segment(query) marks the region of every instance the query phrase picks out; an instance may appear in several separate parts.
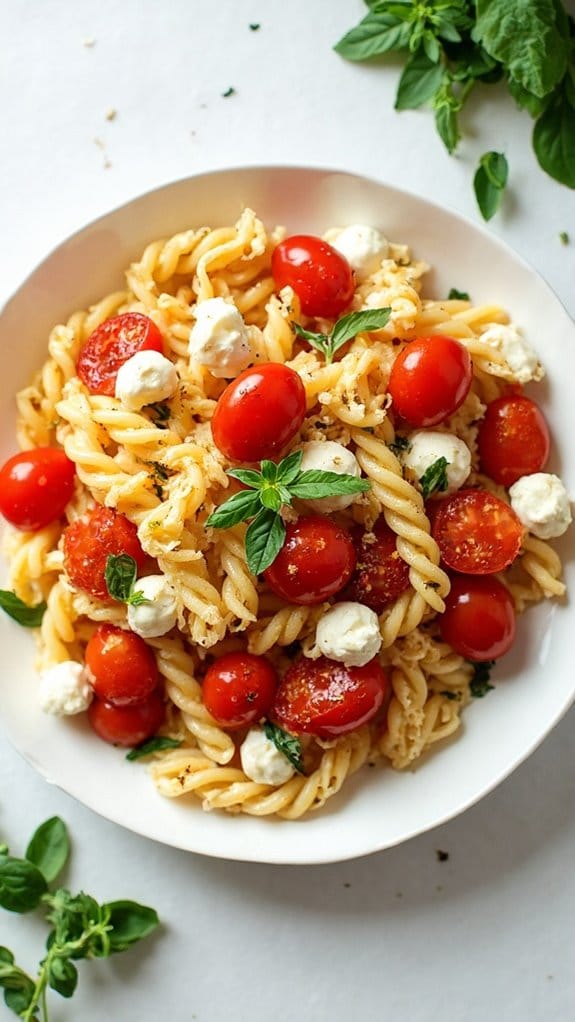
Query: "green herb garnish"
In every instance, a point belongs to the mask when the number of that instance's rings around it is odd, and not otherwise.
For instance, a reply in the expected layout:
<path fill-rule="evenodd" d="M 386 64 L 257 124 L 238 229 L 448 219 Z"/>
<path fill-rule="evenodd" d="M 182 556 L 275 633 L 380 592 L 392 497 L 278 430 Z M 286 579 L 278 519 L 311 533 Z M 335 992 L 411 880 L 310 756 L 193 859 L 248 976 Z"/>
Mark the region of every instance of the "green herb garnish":
<path fill-rule="evenodd" d="M 295 769 L 301 774 L 305 774 L 302 752 L 302 748 L 300 740 L 269 721 L 265 721 L 263 727 L 266 737 L 274 743 L 277 748 L 288 760 Z"/>
<path fill-rule="evenodd" d="M 137 579 L 137 563 L 130 555 L 122 554 L 117 556 L 111 555 L 107 558 L 105 573 L 105 580 L 109 595 L 114 599 L 132 606 L 138 606 L 150 602 L 143 594 L 142 590 L 134 591 L 134 586 Z"/>
<path fill-rule="evenodd" d="M 285 541 L 286 529 L 280 514 L 282 506 L 291 506 L 294 497 L 307 500 L 318 499 L 334 495 L 353 494 L 367 491 L 370 487 L 369 482 L 350 475 L 318 470 L 301 471 L 303 451 L 295 451 L 277 463 L 267 460 L 260 462 L 260 471 L 249 469 L 228 469 L 227 474 L 237 479 L 250 489 L 235 494 L 213 512 L 206 521 L 207 526 L 218 528 L 229 528 L 240 522 L 252 520 L 246 532 L 245 544 L 248 568 L 255 575 L 261 574 L 275 560 Z"/>
<path fill-rule="evenodd" d="M 426 499 L 434 492 L 444 492 L 448 487 L 447 468 L 449 463 L 445 457 L 440 457 L 430 465 L 423 475 L 419 480 L 423 497 Z"/>
<path fill-rule="evenodd" d="M 480 159 L 479 165 L 474 178 L 474 188 L 477 201 L 483 217 L 486 221 L 491 219 L 497 211 L 501 203 L 502 195 L 507 182 L 508 172 L 508 164 L 504 154 L 495 152 L 486 152 Z"/>
<path fill-rule="evenodd" d="M 23 601 L 12 591 L 4 590 L 0 590 L 0 608 L 18 623 L 24 627 L 35 628 L 40 626 L 45 612 L 47 608 L 47 604 L 43 602 L 34 606 L 29 606 Z"/>
<path fill-rule="evenodd" d="M 470 296 L 467 292 L 461 291 L 455 288 L 451 288 L 448 295 L 448 299 L 451 300 L 456 299 L 454 300 L 470 301 Z"/>
<path fill-rule="evenodd" d="M 336 322 L 332 331 L 329 335 L 306 330 L 298 324 L 294 323 L 294 328 L 298 336 L 303 338 L 324 355 L 327 364 L 331 363 L 338 349 L 361 332 L 381 329 L 387 324 L 392 308 L 387 308 L 360 311 L 343 316 Z"/>
<path fill-rule="evenodd" d="M 124 757 L 129 761 L 134 761 L 160 751 L 177 748 L 181 746 L 182 740 L 176 739 L 166 736 L 157 735 L 134 748 Z"/>
<path fill-rule="evenodd" d="M 560 242 L 564 245 L 568 245 L 570 240 L 569 235 L 567 231 L 561 231 L 559 235 Z"/>
<path fill-rule="evenodd" d="M 388 444 L 389 449 L 398 457 L 403 453 L 410 450 L 411 444 L 407 437 L 396 434 L 394 440 Z"/>
<path fill-rule="evenodd" d="M 474 669 L 474 673 L 469 685 L 470 689 L 470 694 L 475 698 L 483 698 L 489 691 L 495 688 L 490 682 L 490 672 L 495 665 L 495 661 L 485 661 L 483 662 L 471 662 Z"/>
<path fill-rule="evenodd" d="M 46 953 L 39 963 L 37 974 L 32 977 L 16 963 L 14 953 L 6 947 L 0 947 L 0 983 L 7 1007 L 24 1022 L 48 1022 L 47 990 L 51 989 L 68 999 L 74 994 L 78 979 L 78 970 L 74 962 L 80 959 L 103 958 L 123 951 L 150 934 L 160 923 L 154 909 L 126 900 L 100 904 L 91 896 L 82 892 L 75 895 L 64 888 L 48 889 L 66 864 L 70 854 L 70 844 L 67 830 L 61 818 L 53 817 L 42 824 L 31 838 L 24 858 L 13 857 L 5 844 L 0 849 L 0 906 L 8 911 L 21 914 L 45 907 L 45 919 L 50 925 L 46 946 Z"/>
<path fill-rule="evenodd" d="M 222 98 L 227 98 L 235 94 L 236 91 L 235 88 L 230 86 L 222 93 Z"/>

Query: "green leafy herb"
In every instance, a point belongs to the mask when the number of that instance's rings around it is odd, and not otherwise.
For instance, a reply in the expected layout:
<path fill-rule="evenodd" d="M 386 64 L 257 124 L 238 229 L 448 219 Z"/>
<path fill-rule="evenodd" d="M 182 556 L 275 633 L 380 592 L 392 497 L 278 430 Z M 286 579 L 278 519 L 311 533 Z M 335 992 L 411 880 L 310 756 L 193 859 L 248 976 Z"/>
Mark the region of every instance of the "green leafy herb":
<path fill-rule="evenodd" d="M 0 947 L 0 984 L 7 1007 L 25 1022 L 48 1022 L 47 990 L 51 989 L 67 999 L 74 994 L 78 980 L 77 960 L 106 957 L 123 951 L 150 934 L 160 924 L 154 909 L 126 900 L 100 904 L 84 892 L 75 895 L 64 888 L 49 890 L 48 885 L 63 868 L 69 853 L 69 841 L 66 826 L 57 816 L 41 824 L 30 840 L 25 859 L 9 856 L 5 845 L 0 852 L 0 905 L 12 912 L 24 913 L 44 905 L 46 922 L 50 924 L 45 953 L 39 964 L 36 976 L 32 977 L 17 964 L 13 952 L 5 947 Z"/>
<path fill-rule="evenodd" d="M 455 300 L 470 301 L 470 297 L 469 293 L 459 290 L 455 288 L 451 288 L 448 295 L 448 300 Z"/>
<path fill-rule="evenodd" d="M 568 187 L 575 188 L 575 99 L 566 87 L 557 91 L 552 101 L 537 120 L 533 131 L 533 146 L 539 163 L 543 170 Z"/>
<path fill-rule="evenodd" d="M 305 774 L 302 752 L 302 748 L 300 740 L 296 737 L 291 735 L 270 721 L 266 721 L 263 726 L 266 737 L 274 743 L 277 748 L 288 760 L 299 773 Z"/>
<path fill-rule="evenodd" d="M 235 94 L 236 91 L 235 88 L 230 86 L 222 93 L 222 98 L 227 98 Z"/>
<path fill-rule="evenodd" d="M 564 245 L 568 245 L 570 240 L 568 232 L 565 231 L 561 231 L 559 235 L 560 242 Z"/>
<path fill-rule="evenodd" d="M 477 201 L 482 215 L 485 220 L 490 220 L 497 211 L 501 203 L 502 195 L 507 182 L 508 172 L 508 165 L 504 154 L 493 152 L 487 152 L 481 158 L 474 179 L 474 188 Z"/>
<path fill-rule="evenodd" d="M 483 698 L 489 691 L 495 688 L 490 682 L 490 673 L 495 664 L 495 661 L 486 661 L 484 662 L 472 662 L 474 673 L 470 683 L 470 692 L 473 698 Z"/>
<path fill-rule="evenodd" d="M 411 444 L 407 437 L 396 434 L 394 440 L 388 444 L 389 449 L 398 457 L 403 453 L 410 450 Z"/>
<path fill-rule="evenodd" d="M 43 616 L 47 608 L 47 604 L 43 602 L 34 606 L 30 606 L 25 603 L 12 591 L 4 590 L 0 590 L 0 608 L 4 610 L 8 615 L 20 624 L 26 627 L 35 628 L 40 627 Z"/>
<path fill-rule="evenodd" d="M 137 578 L 137 563 L 130 555 L 122 554 L 117 556 L 109 555 L 106 562 L 105 579 L 109 595 L 114 599 L 129 605 L 138 606 L 150 602 L 143 594 L 141 590 L 133 591 Z"/>
<path fill-rule="evenodd" d="M 158 735 L 137 746 L 127 753 L 125 758 L 130 761 L 134 761 L 160 751 L 177 748 L 183 744 L 181 740 L 165 736 Z"/>
<path fill-rule="evenodd" d="M 449 463 L 446 458 L 442 456 L 430 465 L 423 475 L 419 480 L 423 497 L 426 499 L 433 493 L 446 491 L 448 487 L 447 468 Z"/>
<path fill-rule="evenodd" d="M 250 23 L 249 26 L 250 30 L 254 32 L 259 30 L 261 26 L 260 23 Z"/>
<path fill-rule="evenodd" d="M 330 335 L 309 331 L 294 322 L 294 328 L 298 336 L 302 337 L 323 354 L 327 364 L 331 363 L 336 352 L 342 346 L 361 332 L 381 329 L 387 324 L 392 309 L 387 307 L 380 309 L 374 309 L 351 313 L 341 317 L 336 323 Z"/>
<path fill-rule="evenodd" d="M 318 470 L 301 471 L 301 466 L 303 454 L 301 450 L 292 453 L 277 463 L 267 459 L 261 462 L 259 471 L 251 469 L 229 469 L 228 474 L 250 488 L 233 495 L 210 515 L 205 524 L 210 527 L 228 528 L 242 521 L 250 521 L 245 540 L 248 569 L 257 576 L 273 563 L 284 543 L 286 532 L 281 513 L 283 506 L 291 506 L 294 497 L 309 500 L 318 499 L 334 495 L 353 494 L 367 491 L 371 485 L 366 481 L 350 475 Z"/>

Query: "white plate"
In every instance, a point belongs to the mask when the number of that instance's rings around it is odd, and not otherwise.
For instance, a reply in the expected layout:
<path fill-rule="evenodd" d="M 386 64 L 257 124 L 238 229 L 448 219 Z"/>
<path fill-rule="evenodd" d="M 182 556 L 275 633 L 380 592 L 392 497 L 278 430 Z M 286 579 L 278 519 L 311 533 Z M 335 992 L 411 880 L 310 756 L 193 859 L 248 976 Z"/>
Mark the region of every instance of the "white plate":
<path fill-rule="evenodd" d="M 202 812 L 197 803 L 160 798 L 142 765 L 126 763 L 123 753 L 99 741 L 78 719 L 64 722 L 44 716 L 36 706 L 32 635 L 1 615 L 1 720 L 11 742 L 42 775 L 106 818 L 166 844 L 222 858 L 283 863 L 312 863 L 345 860 L 394 845 L 456 816 L 491 790 L 531 753 L 569 707 L 575 695 L 570 614 L 567 607 L 551 601 L 532 609 L 521 621 L 514 651 L 497 667 L 496 690 L 466 709 L 458 736 L 407 774 L 387 769 L 361 770 L 324 809 L 297 823 Z M 424 200 L 370 180 L 335 171 L 275 167 L 223 171 L 180 181 L 137 199 L 81 230 L 49 256 L 19 290 L 0 315 L 0 347 L 16 356 L 3 361 L 0 439 L 2 461 L 14 450 L 14 394 L 44 361 L 49 328 L 75 311 L 122 285 L 122 271 L 150 240 L 193 226 L 232 223 L 244 205 L 251 205 L 268 225 L 282 223 L 292 232 L 320 233 L 330 226 L 362 221 L 380 227 L 389 238 L 407 244 L 434 268 L 426 281 L 427 295 L 445 296 L 451 286 L 470 291 L 473 300 L 500 303 L 525 330 L 548 368 L 548 381 L 538 388 L 553 434 L 562 447 L 551 463 L 575 493 L 575 407 L 572 384 L 575 374 L 575 326 L 546 283 L 508 248 L 475 225 Z M 566 562 L 566 582 L 574 590 L 571 538 L 558 544 Z"/>

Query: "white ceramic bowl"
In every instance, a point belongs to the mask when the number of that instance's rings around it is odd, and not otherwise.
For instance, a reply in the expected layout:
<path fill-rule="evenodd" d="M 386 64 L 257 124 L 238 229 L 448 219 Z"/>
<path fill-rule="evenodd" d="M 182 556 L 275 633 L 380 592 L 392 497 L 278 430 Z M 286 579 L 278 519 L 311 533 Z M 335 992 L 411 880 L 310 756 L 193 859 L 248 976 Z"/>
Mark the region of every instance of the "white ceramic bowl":
<path fill-rule="evenodd" d="M 100 742 L 79 719 L 61 721 L 41 714 L 35 697 L 34 644 L 31 635 L 1 614 L 0 719 L 11 742 L 40 773 L 98 813 L 126 827 L 164 843 L 218 857 L 278 863 L 315 863 L 348 859 L 398 844 L 457 815 L 490 791 L 534 750 L 570 705 L 575 695 L 575 674 L 572 661 L 572 625 L 568 608 L 553 601 L 537 606 L 520 621 L 517 643 L 495 672 L 496 690 L 466 709 L 458 737 L 427 758 L 413 772 L 396 773 L 389 769 L 361 770 L 323 810 L 295 823 L 203 812 L 195 802 L 161 799 L 141 763 L 127 763 L 122 752 Z M 484 230 L 427 201 L 365 178 L 328 170 L 274 167 L 221 171 L 176 182 L 137 199 L 82 229 L 50 255 L 17 292 L 0 315 L 0 348 L 16 355 L 3 361 L 0 440 L 2 461 L 14 451 L 15 393 L 44 361 L 49 327 L 122 284 L 122 271 L 150 240 L 205 222 L 214 226 L 234 222 L 244 204 L 252 206 L 268 225 L 283 223 L 290 232 L 321 233 L 330 226 L 362 221 L 380 227 L 390 239 L 407 243 L 434 268 L 426 281 L 427 295 L 446 296 L 451 286 L 470 291 L 473 300 L 500 303 L 524 327 L 549 371 L 546 384 L 537 388 L 553 433 L 562 450 L 554 452 L 551 468 L 562 475 L 571 493 L 575 493 L 575 405 L 572 388 L 575 375 L 575 326 L 549 287 L 527 264 Z M 575 589 L 572 537 L 557 544 L 566 561 L 566 582 Z"/>

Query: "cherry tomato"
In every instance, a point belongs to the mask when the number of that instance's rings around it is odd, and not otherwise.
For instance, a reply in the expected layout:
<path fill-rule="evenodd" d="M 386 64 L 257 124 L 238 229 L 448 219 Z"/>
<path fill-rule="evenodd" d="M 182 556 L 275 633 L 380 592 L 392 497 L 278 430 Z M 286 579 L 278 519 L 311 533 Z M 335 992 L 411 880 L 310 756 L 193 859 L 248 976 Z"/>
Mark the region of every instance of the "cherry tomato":
<path fill-rule="evenodd" d="M 0 470 L 0 511 L 9 522 L 21 531 L 36 531 L 60 518 L 73 493 L 75 473 L 75 465 L 60 448 L 39 447 L 13 455 Z"/>
<path fill-rule="evenodd" d="M 320 516 L 300 517 L 297 522 L 288 525 L 284 545 L 270 567 L 265 570 L 264 577 L 271 590 L 290 603 L 309 605 L 321 603 L 345 587 L 353 572 L 356 560 L 353 542 L 349 533 L 330 519 Z"/>
<path fill-rule="evenodd" d="M 260 366 L 247 369 L 228 385 L 218 400 L 212 421 L 212 431 L 214 442 L 220 451 L 231 461 L 246 462 L 256 462 L 265 459 L 276 459 L 300 429 L 306 414 L 306 399 L 304 386 L 298 374 L 290 368 L 280 363 L 267 363 Z"/>
<path fill-rule="evenodd" d="M 349 598 L 366 605 L 379 614 L 409 586 L 409 566 L 398 554 L 396 544 L 397 536 L 387 524 L 383 515 L 376 522 L 371 533 L 358 532 L 354 537 L 357 560 L 356 568 L 350 584 Z"/>
<path fill-rule="evenodd" d="M 501 571 L 513 562 L 520 550 L 524 529 L 519 519 L 511 507 L 487 491 L 467 489 L 457 492 L 441 501 L 432 521 L 432 534 L 438 544 L 443 563 L 454 571 L 478 575 L 491 574 Z"/>
<path fill-rule="evenodd" d="M 150 318 L 140 313 L 128 312 L 104 321 L 87 339 L 80 352 L 77 364 L 77 374 L 91 394 L 114 396 L 116 377 L 121 366 L 138 352 L 145 350 L 153 350 L 163 353 L 163 340 L 160 331 Z"/>
<path fill-rule="evenodd" d="M 538 406 L 527 397 L 514 395 L 500 397 L 489 404 L 478 432 L 478 446 L 482 470 L 496 482 L 509 487 L 522 476 L 541 471 L 547 460 L 550 448 L 550 438 L 547 424 Z"/>
<path fill-rule="evenodd" d="M 389 380 L 388 391 L 392 398 L 394 411 L 414 427 L 429 427 L 440 423 L 454 412 L 464 401 L 472 383 L 472 361 L 466 348 L 455 339 L 442 335 L 416 338 L 405 346 L 393 364 Z"/>
<path fill-rule="evenodd" d="M 122 515 L 109 508 L 98 506 L 85 516 L 71 524 L 63 533 L 64 566 L 69 578 L 73 585 L 100 599 L 110 599 L 105 580 L 105 572 L 107 560 L 110 555 L 128 554 L 135 560 L 139 571 L 146 564 L 146 556 L 139 542 L 136 526 Z"/>
<path fill-rule="evenodd" d="M 152 650 L 139 635 L 109 624 L 105 624 L 98 627 L 88 642 L 85 653 L 85 661 L 92 687 L 99 698 L 114 705 L 125 705 L 145 701 L 158 685 L 158 671 L 155 657 Z"/>
<path fill-rule="evenodd" d="M 221 656 L 208 668 L 202 686 L 203 701 L 210 714 L 223 728 L 232 729 L 244 727 L 268 715 L 273 703 L 278 683 L 276 671 L 264 657 L 238 651 Z"/>
<path fill-rule="evenodd" d="M 88 710 L 88 718 L 92 727 L 101 739 L 112 744 L 128 747 L 136 746 L 154 736 L 165 720 L 165 705 L 159 691 L 155 690 L 146 700 L 133 705 L 119 706 L 107 702 L 95 697 Z"/>
<path fill-rule="evenodd" d="M 272 272 L 277 289 L 290 285 L 300 300 L 302 312 L 306 315 L 314 317 L 337 318 L 350 303 L 354 293 L 354 280 L 351 268 L 345 257 L 329 244 L 318 237 L 305 235 L 290 236 L 278 244 L 272 255 Z"/>
<path fill-rule="evenodd" d="M 484 661 L 498 659 L 511 648 L 515 637 L 516 623 L 514 604 L 512 597 L 506 588 L 498 579 L 490 577 L 476 577 L 456 575 L 451 578 L 451 590 L 445 600 L 445 610 L 440 619 L 441 636 L 458 654 L 474 661 Z"/>
<path fill-rule="evenodd" d="M 361 667 L 348 667 L 343 664 L 324 657 L 314 660 L 301 656 L 288 670 L 282 680 L 276 696 L 273 715 L 280 725 L 292 733 L 307 733 L 323 739 L 329 739 L 352 731 L 371 720 L 382 706 L 388 685 L 388 678 L 376 658 Z"/>

